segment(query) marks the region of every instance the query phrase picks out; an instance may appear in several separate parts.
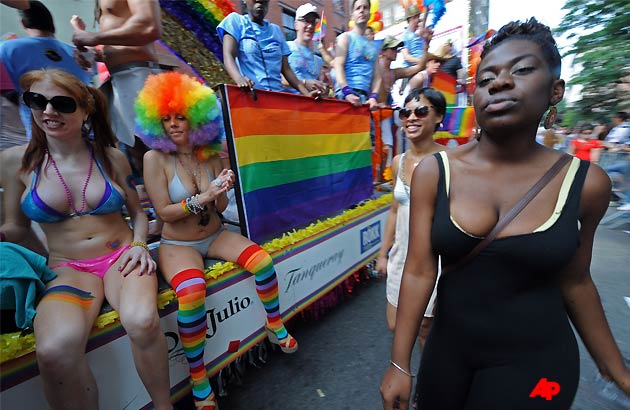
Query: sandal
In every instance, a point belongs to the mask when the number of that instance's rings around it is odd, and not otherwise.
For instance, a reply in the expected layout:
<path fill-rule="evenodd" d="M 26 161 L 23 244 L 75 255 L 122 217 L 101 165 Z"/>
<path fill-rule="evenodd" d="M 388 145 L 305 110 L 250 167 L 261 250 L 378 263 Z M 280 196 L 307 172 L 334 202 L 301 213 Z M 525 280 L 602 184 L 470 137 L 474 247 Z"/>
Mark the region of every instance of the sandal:
<path fill-rule="evenodd" d="M 265 328 L 270 342 L 279 346 L 283 352 L 288 354 L 296 352 L 298 349 L 298 343 L 291 335 L 287 333 L 287 337 L 281 340 L 279 340 L 276 334 L 271 329 Z"/>
<path fill-rule="evenodd" d="M 213 391 L 207 398 L 201 401 L 194 400 L 194 403 L 197 410 L 218 410 L 217 403 L 216 405 L 215 399 L 215 395 Z"/>

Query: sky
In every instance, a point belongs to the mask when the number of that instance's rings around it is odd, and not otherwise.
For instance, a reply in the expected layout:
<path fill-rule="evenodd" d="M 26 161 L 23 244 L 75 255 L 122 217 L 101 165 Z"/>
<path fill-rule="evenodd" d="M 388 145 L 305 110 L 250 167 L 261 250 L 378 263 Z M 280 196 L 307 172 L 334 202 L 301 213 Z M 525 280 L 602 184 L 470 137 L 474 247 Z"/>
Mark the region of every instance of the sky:
<path fill-rule="evenodd" d="M 548 25 L 552 28 L 556 28 L 560 23 L 565 11 L 561 9 L 566 2 L 565 0 L 526 0 L 522 1 L 498 0 L 489 0 L 489 25 L 493 28 L 498 28 L 512 20 L 523 20 L 533 16 L 543 23 Z"/>
<path fill-rule="evenodd" d="M 524 20 L 534 16 L 539 21 L 554 29 L 559 25 L 566 11 L 562 9 L 567 0 L 489 0 L 489 28 L 498 29 L 505 24 L 514 20 Z M 572 66 L 572 57 L 563 57 L 561 77 L 568 81 L 574 73 L 576 68 Z M 555 37 L 560 49 L 560 53 L 563 54 L 562 48 L 570 45 L 572 41 L 562 37 Z M 576 93 L 580 90 L 574 89 L 569 94 L 565 94 L 565 98 L 571 99 L 578 98 Z"/>

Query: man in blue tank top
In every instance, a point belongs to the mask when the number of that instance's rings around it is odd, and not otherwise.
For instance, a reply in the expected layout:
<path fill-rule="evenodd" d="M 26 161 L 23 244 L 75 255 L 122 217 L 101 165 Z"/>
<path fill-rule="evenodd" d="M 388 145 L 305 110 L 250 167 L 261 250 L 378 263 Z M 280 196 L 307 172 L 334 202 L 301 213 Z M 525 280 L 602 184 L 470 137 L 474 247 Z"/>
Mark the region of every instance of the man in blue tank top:
<path fill-rule="evenodd" d="M 370 12 L 370 0 L 352 0 L 352 19 L 354 23 L 354 30 L 342 34 L 337 37 L 336 56 L 334 61 L 336 82 L 339 89 L 337 99 L 346 100 L 356 107 L 365 103 L 369 104 L 371 110 L 377 107 L 378 92 L 381 86 L 381 74 L 377 66 L 378 62 L 378 48 L 375 44 L 364 37 L 365 32 Z"/>

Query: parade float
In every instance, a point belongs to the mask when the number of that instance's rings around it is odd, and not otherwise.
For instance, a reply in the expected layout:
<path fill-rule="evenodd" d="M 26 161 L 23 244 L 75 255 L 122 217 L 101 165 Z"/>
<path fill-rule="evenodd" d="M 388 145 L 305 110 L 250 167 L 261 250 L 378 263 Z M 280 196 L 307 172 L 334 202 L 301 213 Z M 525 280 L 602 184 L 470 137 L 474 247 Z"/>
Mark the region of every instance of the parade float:
<path fill-rule="evenodd" d="M 373 261 L 380 246 L 391 195 L 376 193 L 374 180 L 383 180 L 382 147 L 377 137 L 375 150 L 370 141 L 370 114 L 366 106 L 355 108 L 345 102 L 327 99 L 315 102 L 303 96 L 262 91 L 251 93 L 230 85 L 215 86 L 221 100 L 230 167 L 236 173 L 235 198 L 238 221 L 228 221 L 231 226 L 261 245 L 271 254 L 277 269 L 282 314 L 285 321 L 316 306 L 321 301 L 348 285 L 360 270 Z M 253 276 L 235 264 L 208 259 L 206 263 L 206 303 L 208 319 L 205 356 L 208 374 L 220 378 L 221 372 L 236 365 L 266 338 L 264 309 L 256 294 Z M 161 46 L 179 58 L 185 68 L 210 85 L 231 83 L 221 64 L 221 47 L 214 28 L 234 7 L 228 2 L 161 0 L 164 32 Z M 150 398 L 134 368 L 128 339 L 116 312 L 105 305 L 92 330 L 87 347 L 87 357 L 100 390 L 99 404 L 102 409 L 152 409 Z M 4 408 L 47 409 L 36 361 L 36 342 L 31 331 L 1 335 L 0 398 Z M 189 369 L 177 331 L 177 302 L 174 291 L 162 282 L 158 302 L 162 328 L 167 338 L 171 396 L 175 403 L 190 392 Z M 467 138 L 472 128 L 466 107 L 458 112 L 453 104 L 442 131 L 444 139 Z M 150 246 L 155 257 L 158 244 L 153 242 Z M 452 90 L 447 80 L 442 89 Z"/>

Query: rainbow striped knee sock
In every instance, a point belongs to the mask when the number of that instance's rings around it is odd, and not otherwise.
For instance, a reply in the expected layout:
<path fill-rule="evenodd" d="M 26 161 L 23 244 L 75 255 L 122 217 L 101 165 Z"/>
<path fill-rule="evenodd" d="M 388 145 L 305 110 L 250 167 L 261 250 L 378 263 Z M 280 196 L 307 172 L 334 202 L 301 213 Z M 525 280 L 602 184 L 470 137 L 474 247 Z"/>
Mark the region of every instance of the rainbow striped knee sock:
<path fill-rule="evenodd" d="M 275 333 L 278 339 L 282 340 L 288 336 L 280 315 L 277 275 L 273 263 L 272 259 L 266 251 L 256 244 L 252 244 L 244 250 L 238 258 L 236 262 L 255 276 L 256 291 L 265 309 L 267 317 L 267 327 Z"/>
<path fill-rule="evenodd" d="M 187 269 L 176 274 L 171 281 L 171 286 L 175 291 L 179 302 L 178 315 L 178 328 L 184 352 L 189 364 L 191 379 L 193 383 L 193 395 L 195 400 L 200 401 L 205 399 L 211 395 L 212 391 L 207 375 L 204 360 L 204 353 L 207 324 L 207 319 L 205 306 L 206 284 L 203 272 L 198 269 Z"/>

